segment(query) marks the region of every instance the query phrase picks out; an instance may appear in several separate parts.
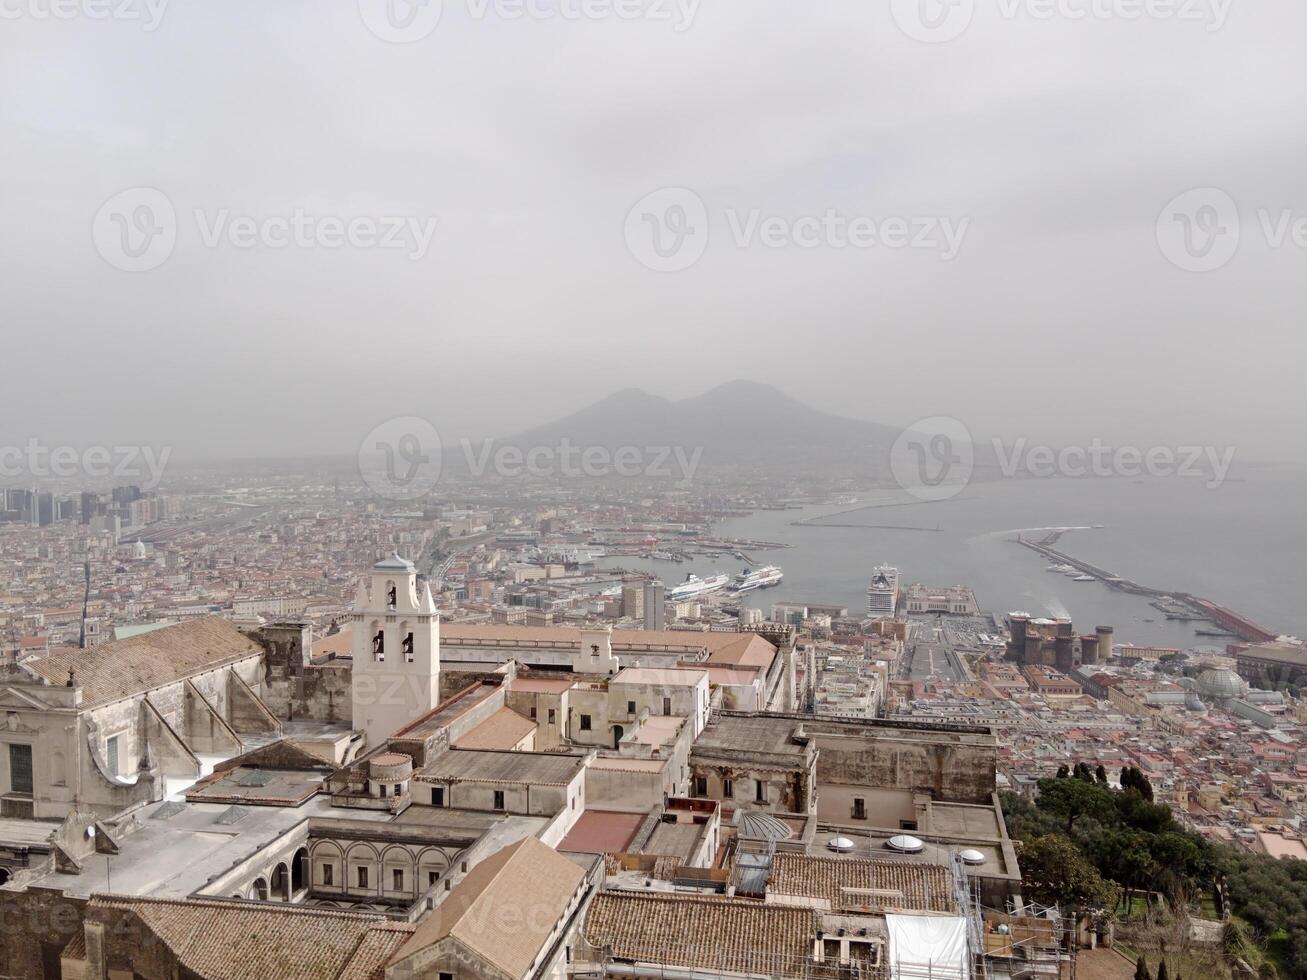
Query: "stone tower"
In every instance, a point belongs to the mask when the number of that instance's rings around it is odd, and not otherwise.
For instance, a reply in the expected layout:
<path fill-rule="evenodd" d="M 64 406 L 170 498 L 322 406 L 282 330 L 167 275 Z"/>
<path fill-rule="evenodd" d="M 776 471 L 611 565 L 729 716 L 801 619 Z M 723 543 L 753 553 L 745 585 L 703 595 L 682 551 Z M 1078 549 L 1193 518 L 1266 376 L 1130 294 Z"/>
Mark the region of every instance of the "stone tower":
<path fill-rule="evenodd" d="M 351 618 L 353 623 L 352 716 L 354 726 L 365 730 L 369 749 L 382 744 L 390 735 L 435 707 L 439 701 L 439 616 L 428 586 L 423 582 L 420 591 L 414 564 L 396 555 L 378 563 L 360 583 Z"/>

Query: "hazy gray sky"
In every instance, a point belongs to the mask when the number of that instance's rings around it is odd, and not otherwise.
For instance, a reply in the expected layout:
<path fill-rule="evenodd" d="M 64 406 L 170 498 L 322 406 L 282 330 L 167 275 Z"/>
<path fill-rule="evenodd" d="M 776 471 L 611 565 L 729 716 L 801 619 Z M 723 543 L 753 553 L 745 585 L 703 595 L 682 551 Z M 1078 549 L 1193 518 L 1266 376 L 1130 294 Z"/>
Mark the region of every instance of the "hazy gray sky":
<path fill-rule="evenodd" d="M 1245 457 L 1302 456 L 1305 237 L 1295 244 L 1292 221 L 1307 217 L 1306 7 L 1290 0 L 981 0 L 961 36 L 942 44 L 910 38 L 916 1 L 680 0 L 622 19 L 632 0 L 588 0 L 591 18 L 544 17 L 541 3 L 515 19 L 510 0 L 445 0 L 441 22 L 422 40 L 388 44 L 367 27 L 386 12 L 372 0 L 173 0 L 152 31 L 146 0 L 0 0 L 0 243 L 5 395 L 0 442 L 174 444 L 179 455 L 353 451 L 364 432 L 391 415 L 424 414 L 445 434 L 485 435 L 525 428 L 630 385 L 679 398 L 739 376 L 772 383 L 823 410 L 895 424 L 950 414 L 986 436 L 1237 444 Z M 662 187 L 690 188 L 708 214 L 707 251 L 684 271 L 652 271 L 627 244 L 628 212 Z M 965 234 L 951 260 L 939 248 L 839 247 L 824 223 L 809 248 L 746 238 L 752 218 L 822 216 L 889 233 L 884 220 L 942 221 Z M 98 212 L 123 190 L 157 188 L 175 210 L 175 247 L 156 269 L 126 272 L 105 257 L 106 235 L 150 232 Z M 319 219 L 409 219 L 413 248 L 271 246 L 297 212 Z M 1163 209 L 1182 192 L 1212 187 L 1234 199 L 1241 238 L 1232 256 L 1223 199 L 1199 198 L 1190 219 L 1227 237 L 1188 256 L 1214 271 L 1183 271 L 1157 237 L 1184 225 Z M 924 0 L 926 15 L 967 16 L 966 0 Z M 247 248 L 233 220 L 271 220 Z M 420 229 L 433 217 L 437 228 L 419 259 Z M 140 19 L 95 19 L 99 4 Z M 72 19 L 47 18 L 51 3 L 64 3 Z"/>

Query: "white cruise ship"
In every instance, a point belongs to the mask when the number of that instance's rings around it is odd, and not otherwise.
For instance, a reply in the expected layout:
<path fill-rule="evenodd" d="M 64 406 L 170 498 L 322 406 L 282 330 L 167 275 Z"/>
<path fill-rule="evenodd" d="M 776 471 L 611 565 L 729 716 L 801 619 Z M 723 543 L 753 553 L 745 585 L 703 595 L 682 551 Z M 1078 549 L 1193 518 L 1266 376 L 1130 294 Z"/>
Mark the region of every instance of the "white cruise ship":
<path fill-rule="evenodd" d="M 667 600 L 679 600 L 691 598 L 719 590 L 726 586 L 730 580 L 726 575 L 718 573 L 703 579 L 693 574 L 688 575 L 686 579 L 667 591 Z"/>
<path fill-rule="evenodd" d="M 735 579 L 731 588 L 738 593 L 746 592 L 761 588 L 771 587 L 780 584 L 783 578 L 783 572 L 778 566 L 771 565 L 760 568 L 743 570 Z"/>
<path fill-rule="evenodd" d="M 896 615 L 899 593 L 899 569 L 886 565 L 881 565 L 875 569 L 867 591 L 868 599 L 868 613 L 874 617 L 892 617 Z"/>

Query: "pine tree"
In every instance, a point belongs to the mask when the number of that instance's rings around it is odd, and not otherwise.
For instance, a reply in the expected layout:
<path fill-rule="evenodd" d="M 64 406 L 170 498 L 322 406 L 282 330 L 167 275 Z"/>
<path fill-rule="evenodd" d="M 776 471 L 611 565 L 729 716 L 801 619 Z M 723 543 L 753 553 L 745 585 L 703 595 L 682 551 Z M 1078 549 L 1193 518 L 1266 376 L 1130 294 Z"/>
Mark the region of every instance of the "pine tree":
<path fill-rule="evenodd" d="M 1136 963 L 1135 980 L 1153 980 L 1148 969 L 1145 956 L 1140 954 Z"/>
<path fill-rule="evenodd" d="M 1159 966 L 1157 974 L 1156 980 L 1169 980 L 1169 976 L 1167 966 L 1165 960 L 1163 959 Z"/>

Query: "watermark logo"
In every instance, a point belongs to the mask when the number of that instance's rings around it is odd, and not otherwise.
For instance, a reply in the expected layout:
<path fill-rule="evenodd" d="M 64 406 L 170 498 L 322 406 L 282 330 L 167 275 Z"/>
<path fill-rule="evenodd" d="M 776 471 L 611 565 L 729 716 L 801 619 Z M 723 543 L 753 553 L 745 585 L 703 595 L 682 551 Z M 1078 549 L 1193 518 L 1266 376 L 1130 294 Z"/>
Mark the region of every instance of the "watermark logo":
<path fill-rule="evenodd" d="M 133 481 L 145 489 L 154 489 L 159 485 L 173 450 L 171 446 L 159 447 L 133 445 L 91 446 L 80 449 L 68 445 L 50 446 L 32 437 L 23 446 L 0 446 L 0 480 L 30 479 L 35 481 L 68 480 L 75 479 Z"/>
<path fill-rule="evenodd" d="M 442 447 L 438 432 L 430 422 L 420 417 L 401 417 L 389 420 L 375 427 L 361 443 L 358 454 L 359 473 L 365 485 L 378 496 L 388 500 L 409 501 L 424 497 L 433 490 L 439 479 L 442 461 Z"/>
<path fill-rule="evenodd" d="M 975 465 L 974 447 L 970 432 L 963 423 L 955 418 L 938 416 L 918 420 L 901 432 L 892 447 L 890 457 L 891 471 L 898 486 L 919 500 L 933 502 L 950 499 L 963 492 L 969 484 Z"/>
<path fill-rule="evenodd" d="M 627 214 L 624 230 L 626 244 L 633 257 L 644 266 L 657 272 L 680 272 L 696 264 L 707 250 L 709 239 L 709 221 L 706 203 L 694 191 L 681 187 L 669 187 L 652 192 L 636 203 Z"/>
<path fill-rule="evenodd" d="M 601 21 L 667 23 L 677 34 L 689 30 L 697 16 L 700 0 L 463 0 L 463 13 L 469 21 L 536 22 L 559 22 Z M 358 0 L 363 22 L 376 37 L 391 43 L 407 44 L 422 40 L 432 34 L 442 20 L 443 0 Z"/>
<path fill-rule="evenodd" d="M 1166 205 L 1158 217 L 1156 225 L 1157 242 L 1164 256 L 1180 269 L 1191 272 L 1211 272 L 1223 268 L 1232 260 L 1239 249 L 1242 233 L 1240 213 L 1235 201 L 1229 194 L 1217 188 L 1196 188 L 1179 195 Z"/>
<path fill-rule="evenodd" d="M 0 0 L 0 20 L 63 21 L 79 19 L 139 23 L 144 33 L 154 33 L 161 23 L 170 0 Z"/>
<path fill-rule="evenodd" d="M 563 437 L 557 444 L 533 446 L 525 449 L 515 445 L 496 446 L 493 440 L 483 440 L 478 448 L 468 439 L 460 440 L 470 474 L 477 479 L 491 472 L 498 477 L 511 479 L 525 477 L 544 479 L 596 479 L 619 478 L 675 479 L 680 487 L 690 486 L 702 459 L 705 447 L 663 446 L 581 446 Z"/>
<path fill-rule="evenodd" d="M 145 272 L 159 267 L 172 255 L 177 239 L 177 219 L 175 209 L 167 195 L 157 189 L 146 187 L 135 187 L 122 191 L 105 201 L 93 219 L 92 228 L 93 242 L 101 257 L 113 267 L 128 272 Z"/>
<path fill-rule="evenodd" d="M 970 227 L 970 219 L 930 215 L 877 217 L 844 214 L 831 207 L 819 214 L 793 216 L 770 213 L 761 208 L 726 208 L 718 216 L 731 246 L 743 250 L 796 248 L 802 250 L 824 249 L 835 250 L 908 249 L 932 252 L 942 261 L 951 261 L 959 255 Z M 708 248 L 713 217 L 702 197 L 688 188 L 676 187 L 657 190 L 638 201 L 625 216 L 624 235 L 628 251 L 642 265 L 656 272 L 681 272 L 700 262 Z"/>
<path fill-rule="evenodd" d="M 412 262 L 423 260 L 431 248 L 438 225 L 438 218 L 407 215 L 362 215 L 314 214 L 300 206 L 281 214 L 241 214 L 226 208 L 195 208 L 189 213 L 200 245 L 207 249 L 233 248 L 240 251 L 302 249 L 336 250 L 341 249 L 400 251 Z M 128 272 L 144 272 L 158 268 L 174 253 L 182 223 L 170 198 L 156 188 L 136 187 L 118 193 L 103 204 L 92 223 L 93 242 L 100 255 L 113 267 Z"/>
<path fill-rule="evenodd" d="M 443 12 L 443 0 L 358 0 L 359 12 L 366 27 L 378 38 L 389 43 L 404 44 L 421 41 L 435 31 L 440 22 Z"/>
<path fill-rule="evenodd" d="M 923 43 L 938 44 L 955 40 L 965 32 L 972 22 L 975 12 L 975 0 L 891 0 L 891 14 L 899 29 L 910 38 Z"/>
<path fill-rule="evenodd" d="M 1225 483 L 1236 454 L 1236 448 L 1192 445 L 1142 447 L 1130 445 L 1113 446 L 1096 437 L 1088 446 L 1066 446 L 1032 445 L 1022 437 L 1009 446 L 998 439 L 993 439 L 993 448 L 1001 474 L 1006 478 L 1029 477 L 1044 479 L 1055 477 L 1078 478 L 1088 477 L 1165 478 L 1202 479 L 1207 489 L 1217 489 Z"/>
<path fill-rule="evenodd" d="M 1025 21 L 1043 23 L 1058 21 L 1074 23 L 1089 21 L 1134 23 L 1142 21 L 1169 22 L 1201 26 L 1208 32 L 1221 31 L 1227 22 L 1234 0 L 995 0 L 987 12 L 994 13 L 1004 22 Z M 891 14 L 898 28 L 909 37 L 922 43 L 943 44 L 960 38 L 972 24 L 976 13 L 976 0 L 891 0 Z"/>

